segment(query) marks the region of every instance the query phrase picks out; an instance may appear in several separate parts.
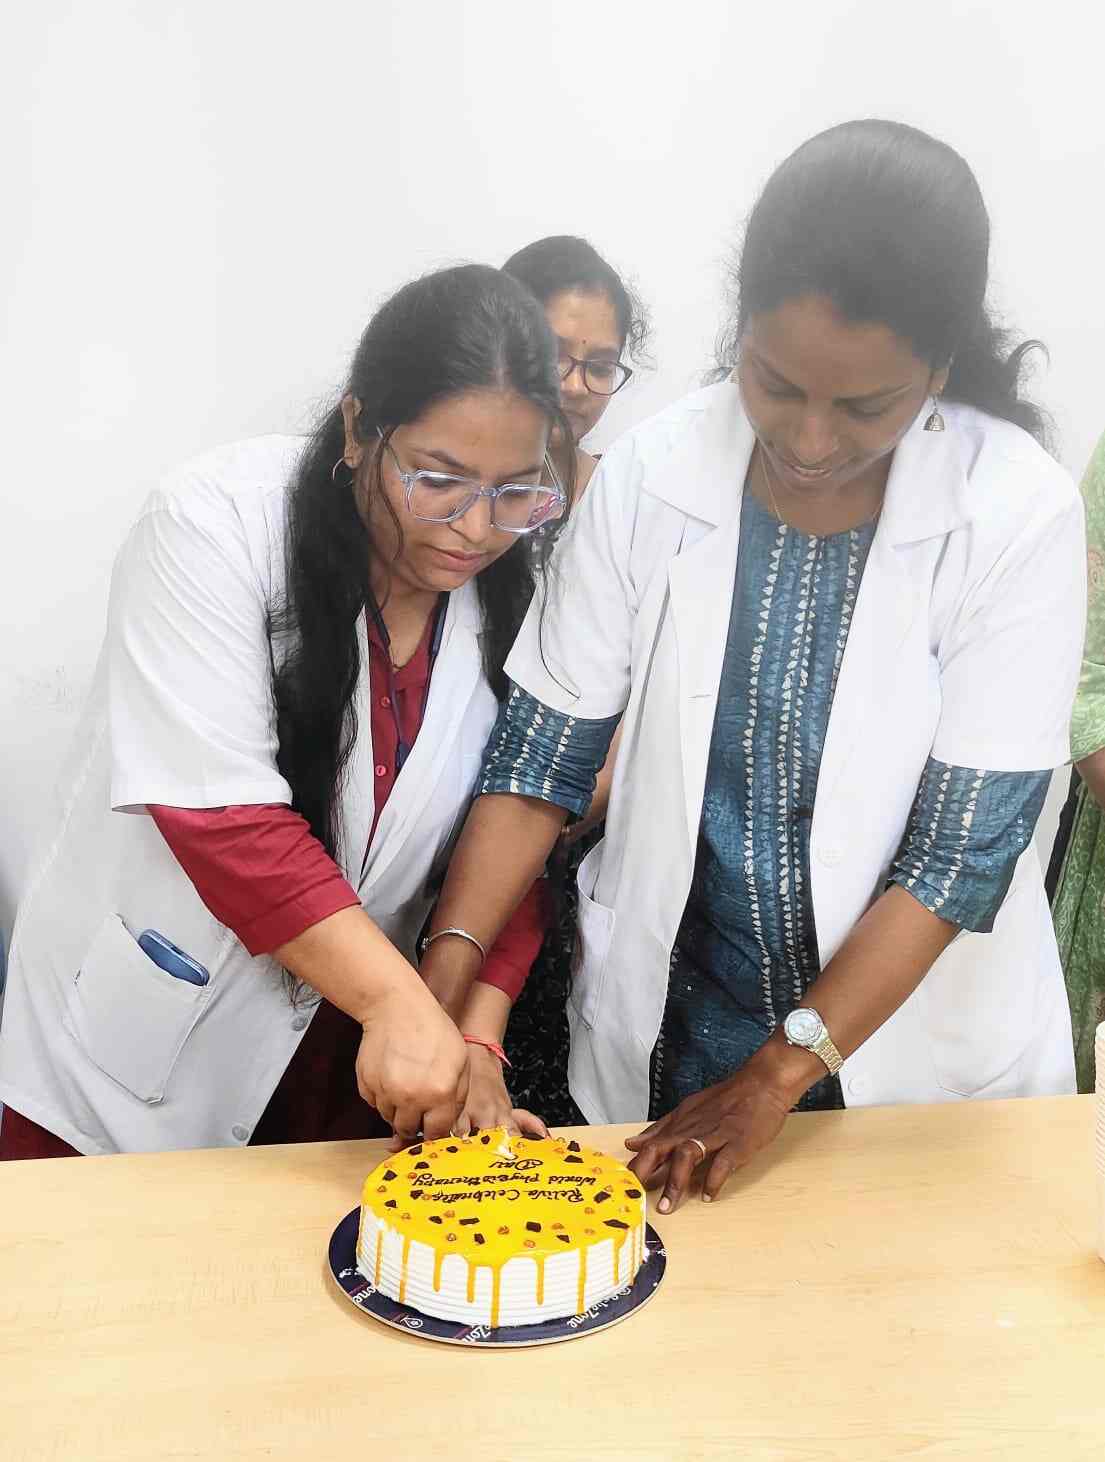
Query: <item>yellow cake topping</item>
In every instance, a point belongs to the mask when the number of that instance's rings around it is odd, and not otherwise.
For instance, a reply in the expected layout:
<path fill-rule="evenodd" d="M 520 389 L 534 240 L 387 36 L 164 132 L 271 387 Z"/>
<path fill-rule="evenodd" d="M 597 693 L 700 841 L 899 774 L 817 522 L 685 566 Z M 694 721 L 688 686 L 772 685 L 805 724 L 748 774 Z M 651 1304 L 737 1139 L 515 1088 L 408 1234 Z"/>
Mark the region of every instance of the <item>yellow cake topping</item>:
<path fill-rule="evenodd" d="M 439 1290 L 442 1261 L 454 1254 L 468 1263 L 468 1300 L 472 1301 L 479 1269 L 492 1271 L 491 1325 L 498 1324 L 499 1277 L 504 1266 L 516 1259 L 535 1260 L 535 1304 L 542 1305 L 545 1261 L 557 1253 L 580 1252 L 577 1310 L 583 1311 L 587 1280 L 587 1250 L 612 1240 L 614 1272 L 635 1273 L 643 1256 L 645 1195 L 630 1170 L 619 1160 L 568 1139 L 520 1137 L 495 1128 L 467 1138 L 448 1138 L 417 1144 L 381 1163 L 364 1182 L 361 1223 L 363 1235 L 367 1213 L 377 1218 L 375 1252 L 361 1262 L 367 1276 L 379 1287 L 384 1227 L 402 1237 L 402 1258 L 399 1300 L 403 1302 L 411 1244 L 427 1245 L 434 1253 L 433 1290 Z M 630 1264 L 621 1266 L 621 1252 L 627 1240 L 631 1242 Z"/>

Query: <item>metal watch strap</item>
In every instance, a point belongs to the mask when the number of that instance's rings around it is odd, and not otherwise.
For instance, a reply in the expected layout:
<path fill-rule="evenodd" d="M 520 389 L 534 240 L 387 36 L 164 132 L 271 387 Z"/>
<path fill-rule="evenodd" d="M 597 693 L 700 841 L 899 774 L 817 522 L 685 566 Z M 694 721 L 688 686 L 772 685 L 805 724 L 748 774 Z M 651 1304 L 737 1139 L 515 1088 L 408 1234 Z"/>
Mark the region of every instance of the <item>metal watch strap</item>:
<path fill-rule="evenodd" d="M 823 1029 L 823 1035 L 808 1048 L 821 1059 L 828 1069 L 829 1075 L 835 1075 L 841 1068 L 843 1064 L 843 1059 L 827 1031 Z"/>

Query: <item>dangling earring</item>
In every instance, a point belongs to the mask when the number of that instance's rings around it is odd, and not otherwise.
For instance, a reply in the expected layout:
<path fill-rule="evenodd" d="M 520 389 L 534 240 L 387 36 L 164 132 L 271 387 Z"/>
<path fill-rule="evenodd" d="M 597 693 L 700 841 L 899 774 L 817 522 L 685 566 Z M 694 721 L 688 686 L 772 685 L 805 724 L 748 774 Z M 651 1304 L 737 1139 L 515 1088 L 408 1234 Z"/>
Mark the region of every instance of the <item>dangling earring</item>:
<path fill-rule="evenodd" d="M 336 474 L 339 468 L 345 465 L 352 474 L 354 469 L 347 464 L 344 454 L 332 465 L 331 478 L 333 485 L 337 487 Z"/>
<path fill-rule="evenodd" d="M 933 397 L 933 410 L 925 422 L 923 431 L 936 433 L 945 431 L 945 421 L 939 409 L 940 396 L 937 392 Z"/>

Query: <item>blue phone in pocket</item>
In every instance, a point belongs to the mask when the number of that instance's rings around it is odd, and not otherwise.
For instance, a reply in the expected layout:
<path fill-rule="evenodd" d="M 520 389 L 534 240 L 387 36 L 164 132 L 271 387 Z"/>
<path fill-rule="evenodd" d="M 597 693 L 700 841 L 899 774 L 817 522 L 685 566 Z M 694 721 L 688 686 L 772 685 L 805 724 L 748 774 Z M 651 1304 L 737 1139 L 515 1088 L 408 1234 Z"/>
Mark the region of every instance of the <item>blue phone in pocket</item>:
<path fill-rule="evenodd" d="M 205 986 L 209 981 L 209 971 L 155 930 L 147 929 L 138 938 L 138 945 L 153 963 L 173 977 L 198 986 Z"/>

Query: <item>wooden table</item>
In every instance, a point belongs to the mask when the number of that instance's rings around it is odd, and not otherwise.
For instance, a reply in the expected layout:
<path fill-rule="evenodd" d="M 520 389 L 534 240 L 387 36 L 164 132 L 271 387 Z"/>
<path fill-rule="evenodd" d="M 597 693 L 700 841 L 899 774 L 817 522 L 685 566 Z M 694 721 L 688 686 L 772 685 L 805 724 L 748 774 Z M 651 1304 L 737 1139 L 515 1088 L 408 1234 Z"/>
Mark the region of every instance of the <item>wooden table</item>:
<path fill-rule="evenodd" d="M 356 1143 L 7 1164 L 0 1167 L 0 1456 L 3 1462 L 234 1459 L 479 1459 L 483 1462 L 711 1459 L 1031 1459 L 1036 1462 L 1105 1457 L 1105 1266 L 1095 1254 L 1091 1097 L 922 1108 L 875 1109 L 792 1117 L 776 1147 L 733 1182 L 723 1201 L 654 1220 L 670 1254 L 667 1277 L 651 1303 L 629 1322 L 576 1342 L 537 1350 L 494 1353 L 427 1343 L 378 1326 L 338 1293 L 325 1268 L 326 1242 L 382 1148 Z M 592 1143 L 617 1152 L 627 1129 L 588 1129 Z"/>

